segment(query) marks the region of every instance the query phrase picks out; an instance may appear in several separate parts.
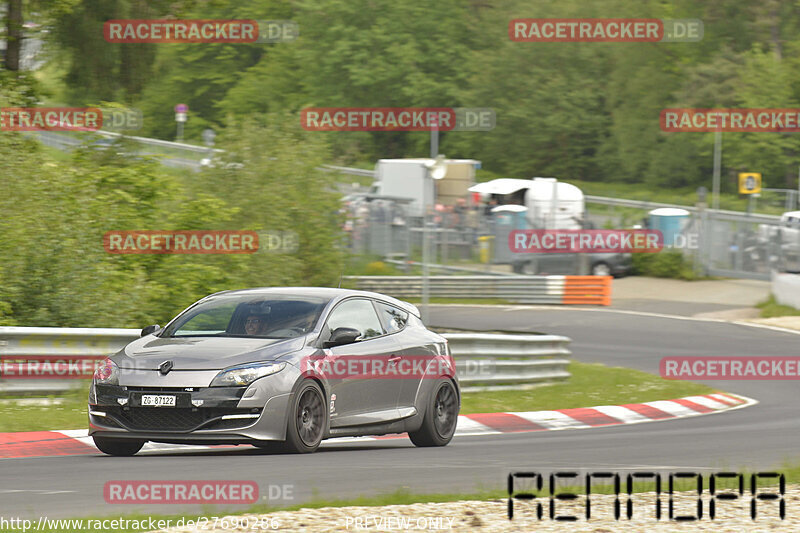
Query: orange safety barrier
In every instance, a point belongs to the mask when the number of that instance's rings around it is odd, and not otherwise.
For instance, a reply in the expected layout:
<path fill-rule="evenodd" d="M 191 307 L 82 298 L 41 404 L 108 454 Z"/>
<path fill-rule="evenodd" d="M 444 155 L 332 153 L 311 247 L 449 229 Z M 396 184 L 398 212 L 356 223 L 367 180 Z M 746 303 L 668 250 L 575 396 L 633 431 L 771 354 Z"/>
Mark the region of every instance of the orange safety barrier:
<path fill-rule="evenodd" d="M 563 304 L 580 304 L 611 305 L 611 286 L 612 276 L 565 276 L 565 280 L 564 291 L 562 301 Z"/>

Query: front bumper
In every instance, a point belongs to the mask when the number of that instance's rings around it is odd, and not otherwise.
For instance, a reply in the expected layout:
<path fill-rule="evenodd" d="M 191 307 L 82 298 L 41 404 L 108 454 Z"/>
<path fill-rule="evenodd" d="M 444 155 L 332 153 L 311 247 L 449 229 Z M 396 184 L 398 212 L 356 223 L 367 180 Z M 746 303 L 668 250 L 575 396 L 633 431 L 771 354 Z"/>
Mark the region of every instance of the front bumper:
<path fill-rule="evenodd" d="M 107 437 L 130 438 L 160 442 L 187 443 L 247 443 L 255 441 L 284 440 L 290 399 L 296 373 L 285 371 L 257 380 L 249 386 L 239 387 L 144 386 L 141 379 L 127 381 L 125 385 L 92 384 L 89 399 L 89 435 Z M 142 405 L 142 394 L 168 395 L 176 398 L 174 407 L 151 407 Z"/>
<path fill-rule="evenodd" d="M 96 403 L 90 406 L 90 416 L 101 419 L 105 426 L 126 429 L 132 431 L 192 432 L 202 429 L 236 429 L 252 425 L 260 416 L 262 408 L 239 408 L 238 404 L 247 387 L 223 388 L 199 388 L 129 387 L 98 385 L 94 388 L 96 392 Z M 142 406 L 141 399 L 144 394 L 173 396 L 177 399 L 175 407 L 156 407 Z"/>

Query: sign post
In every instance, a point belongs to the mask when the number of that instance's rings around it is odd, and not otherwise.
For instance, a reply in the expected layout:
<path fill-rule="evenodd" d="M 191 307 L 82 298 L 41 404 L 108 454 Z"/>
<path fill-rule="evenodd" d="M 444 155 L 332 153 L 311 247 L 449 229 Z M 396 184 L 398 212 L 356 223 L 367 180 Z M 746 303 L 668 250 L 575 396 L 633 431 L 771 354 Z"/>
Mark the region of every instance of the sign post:
<path fill-rule="evenodd" d="M 215 143 L 214 141 L 216 134 L 213 129 L 207 128 L 202 133 L 202 137 L 205 144 L 210 147 L 213 147 Z"/>
<path fill-rule="evenodd" d="M 422 164 L 426 170 L 423 192 L 423 211 L 422 252 L 422 300 L 420 309 L 422 322 L 428 325 L 429 315 L 429 263 L 430 259 L 429 216 L 429 205 L 427 195 L 429 181 L 438 180 L 442 179 L 446 175 L 447 169 L 447 164 L 444 155 L 438 154 Z M 433 206 L 435 206 L 435 181 L 432 188 L 434 192 Z"/>
<path fill-rule="evenodd" d="M 183 140 L 183 126 L 185 122 L 187 122 L 188 105 L 184 104 L 178 104 L 174 106 L 175 116 L 175 120 L 177 124 L 177 131 L 176 140 L 179 142 Z"/>
<path fill-rule="evenodd" d="M 754 198 L 760 197 L 762 182 L 762 177 L 761 173 L 739 173 L 739 193 L 742 194 L 748 195 L 748 200 L 747 213 L 750 214 L 753 210 L 753 202 Z"/>
<path fill-rule="evenodd" d="M 761 193 L 762 177 L 761 173 L 739 173 L 739 193 L 749 195 L 757 194 Z"/>

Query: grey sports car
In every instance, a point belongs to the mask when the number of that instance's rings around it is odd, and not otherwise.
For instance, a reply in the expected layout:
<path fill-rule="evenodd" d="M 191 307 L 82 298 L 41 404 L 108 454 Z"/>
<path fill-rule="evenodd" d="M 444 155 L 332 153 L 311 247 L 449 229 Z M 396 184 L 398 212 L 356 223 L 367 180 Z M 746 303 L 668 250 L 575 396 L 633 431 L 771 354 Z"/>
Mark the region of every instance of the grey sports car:
<path fill-rule="evenodd" d="M 447 340 L 426 329 L 415 306 L 377 293 L 342 289 L 289 287 L 252 289 L 220 292 L 199 300 L 161 329 L 157 324 L 142 329 L 142 336 L 102 363 L 95 373 L 89 395 L 89 432 L 100 451 L 112 455 L 134 455 L 148 441 L 184 444 L 247 444 L 299 453 L 315 452 L 323 439 L 346 436 L 380 435 L 406 432 L 416 446 L 445 446 L 454 434 L 460 406 L 460 390 Z"/>

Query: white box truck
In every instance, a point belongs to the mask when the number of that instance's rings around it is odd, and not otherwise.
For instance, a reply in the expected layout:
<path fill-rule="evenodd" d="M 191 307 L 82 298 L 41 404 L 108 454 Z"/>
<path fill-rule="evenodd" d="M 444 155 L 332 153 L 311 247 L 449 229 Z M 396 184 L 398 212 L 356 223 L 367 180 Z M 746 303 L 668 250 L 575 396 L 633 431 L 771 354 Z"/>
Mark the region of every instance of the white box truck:
<path fill-rule="evenodd" d="M 447 173 L 443 179 L 434 181 L 426 178 L 427 169 L 424 165 L 429 159 L 418 158 L 414 159 L 382 159 L 377 162 L 375 169 L 376 180 L 371 192 L 383 196 L 407 198 L 412 201 L 406 207 L 408 216 L 421 218 L 425 199 L 431 207 L 437 203 L 453 206 L 458 198 L 468 199 L 469 195 L 468 189 L 474 184 L 476 168 L 481 162 L 470 159 L 446 159 Z"/>

